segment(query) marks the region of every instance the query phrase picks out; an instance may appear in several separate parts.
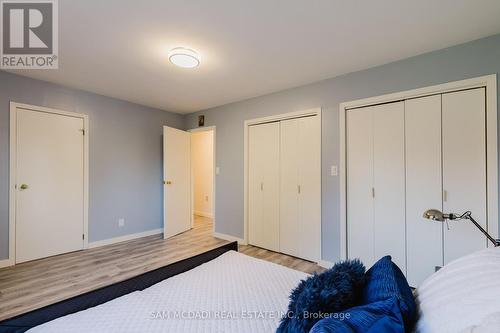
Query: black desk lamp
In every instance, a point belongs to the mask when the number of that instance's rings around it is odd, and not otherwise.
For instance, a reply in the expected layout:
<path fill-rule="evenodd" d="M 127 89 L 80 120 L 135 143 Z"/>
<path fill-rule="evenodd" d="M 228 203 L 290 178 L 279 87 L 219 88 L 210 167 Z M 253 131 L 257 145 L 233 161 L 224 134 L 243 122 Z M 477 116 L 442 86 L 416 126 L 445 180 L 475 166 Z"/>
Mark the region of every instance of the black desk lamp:
<path fill-rule="evenodd" d="M 438 210 L 434 209 L 430 209 L 425 211 L 423 216 L 424 218 L 436 221 L 443 222 L 447 220 L 455 220 L 468 219 L 493 243 L 495 247 L 500 246 L 500 240 L 495 239 L 487 233 L 487 231 L 472 218 L 470 211 L 467 211 L 461 215 L 458 215 L 453 213 L 445 214 Z"/>

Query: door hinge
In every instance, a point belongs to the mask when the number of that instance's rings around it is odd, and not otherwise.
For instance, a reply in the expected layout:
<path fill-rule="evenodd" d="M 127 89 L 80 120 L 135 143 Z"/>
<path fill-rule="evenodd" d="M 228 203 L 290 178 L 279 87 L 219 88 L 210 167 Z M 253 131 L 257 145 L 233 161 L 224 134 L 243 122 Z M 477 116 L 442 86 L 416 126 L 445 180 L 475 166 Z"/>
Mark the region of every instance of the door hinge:
<path fill-rule="evenodd" d="M 80 131 L 81 131 L 84 136 L 85 134 L 85 129 L 80 129 Z"/>
<path fill-rule="evenodd" d="M 82 239 L 85 240 L 85 234 L 82 234 Z"/>
<path fill-rule="evenodd" d="M 375 198 L 375 189 L 376 188 L 372 187 L 372 198 Z"/>

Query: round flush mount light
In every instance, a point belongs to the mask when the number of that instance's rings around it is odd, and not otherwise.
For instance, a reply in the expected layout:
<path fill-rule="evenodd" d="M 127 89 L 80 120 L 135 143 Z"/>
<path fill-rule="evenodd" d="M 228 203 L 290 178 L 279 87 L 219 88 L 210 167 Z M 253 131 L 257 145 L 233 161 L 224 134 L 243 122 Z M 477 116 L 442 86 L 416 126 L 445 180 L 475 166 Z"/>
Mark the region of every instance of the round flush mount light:
<path fill-rule="evenodd" d="M 178 47 L 173 49 L 169 53 L 168 57 L 170 62 L 175 65 L 184 68 L 194 68 L 200 65 L 200 58 L 197 52 L 191 49 L 186 48 L 182 47 Z"/>

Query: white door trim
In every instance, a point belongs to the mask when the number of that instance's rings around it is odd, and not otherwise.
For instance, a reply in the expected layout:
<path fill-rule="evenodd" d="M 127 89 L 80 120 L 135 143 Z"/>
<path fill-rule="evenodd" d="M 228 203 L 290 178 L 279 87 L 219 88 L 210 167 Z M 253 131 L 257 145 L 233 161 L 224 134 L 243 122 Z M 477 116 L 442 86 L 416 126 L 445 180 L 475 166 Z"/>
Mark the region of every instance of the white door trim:
<path fill-rule="evenodd" d="M 319 116 L 321 126 L 322 128 L 321 111 L 321 107 L 309 109 L 264 117 L 251 119 L 244 121 L 244 236 L 243 240 L 245 245 L 248 244 L 248 198 L 249 196 L 248 191 L 248 144 L 248 132 L 249 126 L 264 123 L 284 120 L 309 116 Z M 322 256 L 321 233 L 322 229 L 320 224 L 320 245 L 319 243 L 321 258 Z M 321 146 L 319 151 L 322 151 Z"/>
<path fill-rule="evenodd" d="M 340 259 L 347 259 L 347 227 L 346 194 L 347 188 L 346 171 L 346 112 L 350 109 L 413 98 L 422 97 L 435 94 L 440 94 L 455 91 L 482 87 L 486 87 L 486 116 L 487 122 L 486 126 L 487 134 L 487 201 L 488 231 L 494 237 L 498 237 L 498 166 L 497 133 L 497 74 L 483 76 L 436 85 L 378 96 L 341 103 L 339 107 L 340 161 L 339 175 L 340 179 Z"/>
<path fill-rule="evenodd" d="M 216 211 L 216 153 L 216 126 L 208 126 L 204 127 L 194 128 L 187 131 L 192 133 L 194 132 L 213 131 L 212 145 L 213 143 L 213 168 L 212 201 L 212 234 L 215 235 Z M 191 192 L 192 200 L 192 215 L 193 217 L 195 212 L 194 209 L 194 179 L 192 169 L 193 171 L 193 164 L 191 164 L 191 186 L 192 188 Z"/>
<path fill-rule="evenodd" d="M 83 219 L 84 249 L 88 249 L 88 201 L 89 195 L 88 191 L 89 175 L 89 121 L 87 115 L 78 113 L 64 111 L 51 108 L 18 103 L 10 101 L 10 141 L 9 145 L 10 153 L 9 186 L 9 257 L 7 261 L 1 263 L 6 266 L 10 266 L 14 265 L 16 256 L 15 251 L 15 224 L 16 218 L 15 214 L 16 200 L 16 196 L 17 192 L 15 188 L 16 172 L 17 168 L 16 163 L 17 119 L 17 108 L 28 109 L 34 111 L 69 116 L 83 119 L 84 127 L 84 170 Z"/>

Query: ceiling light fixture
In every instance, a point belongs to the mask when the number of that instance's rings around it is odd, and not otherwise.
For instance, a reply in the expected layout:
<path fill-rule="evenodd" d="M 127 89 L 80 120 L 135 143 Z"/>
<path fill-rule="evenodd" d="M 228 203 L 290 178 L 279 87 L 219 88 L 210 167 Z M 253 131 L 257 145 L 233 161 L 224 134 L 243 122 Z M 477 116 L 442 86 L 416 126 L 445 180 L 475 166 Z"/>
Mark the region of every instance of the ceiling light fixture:
<path fill-rule="evenodd" d="M 200 63 L 200 58 L 197 52 L 191 49 L 186 48 L 182 47 L 173 48 L 169 53 L 168 57 L 170 62 L 175 65 L 184 68 L 193 68 L 197 67 Z"/>

